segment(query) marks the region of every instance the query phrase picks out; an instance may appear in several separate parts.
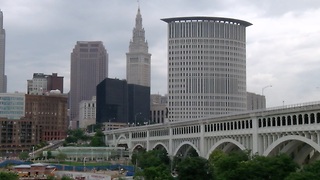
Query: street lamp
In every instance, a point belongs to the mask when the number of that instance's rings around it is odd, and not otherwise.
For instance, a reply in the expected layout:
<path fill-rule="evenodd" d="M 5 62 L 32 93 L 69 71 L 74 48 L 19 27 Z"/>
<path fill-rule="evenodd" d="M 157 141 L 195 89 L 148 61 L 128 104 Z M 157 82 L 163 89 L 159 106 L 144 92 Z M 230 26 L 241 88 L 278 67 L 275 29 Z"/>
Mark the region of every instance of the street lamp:
<path fill-rule="evenodd" d="M 86 165 L 85 164 L 86 160 L 85 162 L 86 158 L 85 156 L 83 160 L 84 167 L 84 171 L 85 171 L 85 167 Z"/>
<path fill-rule="evenodd" d="M 137 119 L 137 116 L 143 114 L 140 112 L 136 114 L 135 117 L 135 127 L 137 123 L 137 121 L 136 123 Z"/>
<path fill-rule="evenodd" d="M 264 89 L 269 88 L 267 87 L 272 87 L 272 85 L 269 85 L 262 88 L 262 97 L 264 94 Z"/>
<path fill-rule="evenodd" d="M 109 130 L 110 130 L 110 126 L 111 120 L 112 120 L 116 119 L 114 117 L 110 119 L 109 118 L 108 129 Z"/>
<path fill-rule="evenodd" d="M 33 147 L 33 161 L 34 159 L 34 145 Z"/>

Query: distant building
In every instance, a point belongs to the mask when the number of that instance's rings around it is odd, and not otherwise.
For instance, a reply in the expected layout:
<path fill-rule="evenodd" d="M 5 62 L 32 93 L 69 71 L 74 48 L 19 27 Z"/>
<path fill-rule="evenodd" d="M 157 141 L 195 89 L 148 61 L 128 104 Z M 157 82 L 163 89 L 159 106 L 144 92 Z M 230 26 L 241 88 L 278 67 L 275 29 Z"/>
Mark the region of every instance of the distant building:
<path fill-rule="evenodd" d="M 48 95 L 26 95 L 25 103 L 25 118 L 33 121 L 36 130 L 35 134 L 35 138 L 36 142 L 55 140 L 63 139 L 67 137 L 68 122 L 67 115 L 67 98 L 63 95 L 55 93 L 52 93 Z"/>
<path fill-rule="evenodd" d="M 265 109 L 266 107 L 266 100 L 265 96 L 249 92 L 247 92 L 247 110 L 252 110 Z"/>
<path fill-rule="evenodd" d="M 96 124 L 96 96 L 92 97 L 92 100 L 82 100 L 80 103 L 79 108 L 79 128 L 87 128 L 87 126 L 94 124 Z"/>
<path fill-rule="evenodd" d="M 164 96 L 157 94 L 153 94 L 151 95 L 150 110 L 150 116 L 151 122 L 149 123 L 161 123 L 165 122 L 167 118 L 166 116 L 168 112 L 167 111 L 167 97 L 166 95 Z"/>
<path fill-rule="evenodd" d="M 150 87 L 143 86 L 131 84 L 127 84 L 126 80 L 122 80 L 106 78 L 97 87 L 97 111 L 96 122 L 100 124 L 107 122 L 116 122 L 134 124 L 142 124 L 150 120 Z"/>
<path fill-rule="evenodd" d="M 33 75 L 33 79 L 31 80 L 27 80 L 27 94 L 32 94 L 39 95 L 50 92 L 52 90 L 59 90 L 62 94 L 63 92 L 63 79 L 64 77 L 56 75 L 58 74 L 56 73 L 52 73 L 52 75 L 47 75 L 43 73 L 34 73 Z"/>
<path fill-rule="evenodd" d="M 96 86 L 108 76 L 108 55 L 106 49 L 101 41 L 78 41 L 73 50 L 71 54 L 71 71 L 70 94 L 70 121 L 79 121 L 79 103 L 83 100 L 91 100 L 92 96 L 96 96 Z M 76 128 L 75 126 L 71 128 Z"/>
<path fill-rule="evenodd" d="M 39 138 L 37 138 L 37 128 L 36 130 L 37 123 L 31 119 L 29 119 L 23 118 L 19 120 L 14 119 L 0 118 L 0 156 L 4 157 L 11 156 L 17 156 L 19 152 L 26 151 L 30 151 L 35 144 L 40 143 Z"/>
<path fill-rule="evenodd" d="M 0 9 L 0 93 L 6 93 L 7 91 L 7 76 L 5 74 L 5 52 L 6 38 L 5 29 L 3 27 L 3 13 Z"/>
<path fill-rule="evenodd" d="M 1 118 L 14 119 L 21 119 L 25 114 L 25 94 L 23 93 L 0 93 L 0 116 Z"/>
<path fill-rule="evenodd" d="M 68 122 L 67 113 L 67 97 L 59 92 L 53 90 L 43 95 L 33 95 L 27 94 L 23 95 L 20 93 L 9 94 L 5 93 L 0 94 L 0 104 L 7 105 L 3 107 L 1 112 L 4 116 L 0 118 L 0 156 L 16 156 L 23 151 L 31 151 L 33 146 L 42 142 L 46 141 L 63 139 L 67 137 Z M 8 110 L 15 109 L 8 113 L 4 109 Z M 20 109 L 24 106 L 23 110 Z"/>
<path fill-rule="evenodd" d="M 127 80 L 128 84 L 133 84 L 150 87 L 151 77 L 151 54 L 148 53 L 148 44 L 146 40 L 145 39 L 145 31 L 142 25 L 142 18 L 140 12 L 140 8 L 138 8 L 138 12 L 137 13 L 135 22 L 135 26 L 133 30 L 133 37 L 131 41 L 130 40 L 129 51 L 126 55 L 127 57 Z"/>
<path fill-rule="evenodd" d="M 178 17 L 174 18 L 161 19 L 168 24 L 168 109 L 170 121 L 181 121 L 185 120 L 224 114 L 239 112 L 247 110 L 246 77 L 246 27 L 252 24 L 245 21 L 235 19 L 219 17 Z"/>

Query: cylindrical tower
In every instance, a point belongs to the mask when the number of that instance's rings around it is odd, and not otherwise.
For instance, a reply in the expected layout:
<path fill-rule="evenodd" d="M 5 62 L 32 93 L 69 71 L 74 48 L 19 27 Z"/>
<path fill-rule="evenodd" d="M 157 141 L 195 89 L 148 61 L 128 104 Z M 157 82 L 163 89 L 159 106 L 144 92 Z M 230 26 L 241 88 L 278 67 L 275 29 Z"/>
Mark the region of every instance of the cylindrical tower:
<path fill-rule="evenodd" d="M 176 18 L 167 18 L 162 20 L 168 23 L 168 105 L 169 115 L 168 117 L 170 121 L 176 121 L 192 119 L 209 116 L 227 114 L 246 110 L 246 27 L 253 24 L 245 21 L 235 19 L 218 17 L 178 17 Z"/>

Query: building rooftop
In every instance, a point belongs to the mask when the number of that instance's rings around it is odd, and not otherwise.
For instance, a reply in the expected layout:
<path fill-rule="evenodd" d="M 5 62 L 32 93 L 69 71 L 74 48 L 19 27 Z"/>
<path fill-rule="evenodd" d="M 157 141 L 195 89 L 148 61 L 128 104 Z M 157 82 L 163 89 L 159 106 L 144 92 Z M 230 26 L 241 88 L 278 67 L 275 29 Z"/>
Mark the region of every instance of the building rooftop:
<path fill-rule="evenodd" d="M 163 21 L 168 23 L 175 22 L 191 22 L 196 21 L 213 21 L 222 23 L 235 24 L 246 26 L 246 27 L 252 25 L 252 24 L 246 21 L 241 20 L 237 19 L 221 17 L 216 17 L 198 16 L 193 16 L 189 17 L 180 17 L 166 18 L 160 19 Z"/>

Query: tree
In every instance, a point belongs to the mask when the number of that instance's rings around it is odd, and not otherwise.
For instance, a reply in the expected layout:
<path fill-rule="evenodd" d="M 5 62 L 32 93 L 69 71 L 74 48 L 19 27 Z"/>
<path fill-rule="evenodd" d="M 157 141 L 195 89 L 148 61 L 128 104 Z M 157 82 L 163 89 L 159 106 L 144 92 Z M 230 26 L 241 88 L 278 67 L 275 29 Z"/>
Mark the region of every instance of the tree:
<path fill-rule="evenodd" d="M 58 160 L 58 163 L 60 163 L 60 161 L 64 161 L 67 157 L 67 155 L 63 153 L 60 153 L 56 155 L 58 156 L 54 157 Z"/>
<path fill-rule="evenodd" d="M 0 179 L 3 180 L 19 180 L 19 176 L 16 174 L 12 172 L 0 172 Z"/>
<path fill-rule="evenodd" d="M 320 166 L 320 161 L 316 161 L 308 165 L 306 165 L 299 171 L 292 173 L 288 176 L 287 176 L 285 180 L 311 180 L 309 179 L 316 180 L 320 180 L 320 170 L 319 172 Z"/>
<path fill-rule="evenodd" d="M 105 136 L 102 132 L 101 130 L 97 130 L 95 134 L 90 143 L 90 146 L 97 147 L 102 147 L 106 146 L 105 142 L 104 141 Z"/>
<path fill-rule="evenodd" d="M 132 163 L 136 165 L 142 169 L 142 171 L 141 172 L 139 168 L 136 169 L 135 177 L 143 176 L 146 180 L 169 180 L 173 179 L 171 175 L 170 168 L 170 160 L 168 156 L 166 151 L 164 150 L 158 149 L 160 150 L 155 150 L 145 151 L 145 149 L 141 149 L 141 150 L 133 154 L 131 159 Z"/>
<path fill-rule="evenodd" d="M 29 157 L 29 153 L 27 152 L 21 152 L 19 155 L 19 159 L 24 160 L 28 159 Z"/>
<path fill-rule="evenodd" d="M 209 180 L 212 179 L 212 176 L 209 169 L 208 160 L 205 159 L 201 157 L 187 157 L 183 159 L 182 160 L 177 166 L 176 169 L 178 173 L 178 179 L 181 180 L 188 180 L 201 179 L 205 179 Z"/>
<path fill-rule="evenodd" d="M 255 179 L 271 180 L 281 180 L 286 178 L 290 173 L 295 172 L 298 166 L 290 157 L 285 154 L 281 154 L 276 156 L 269 157 L 261 156 L 256 156 L 250 157 L 250 152 L 244 151 L 240 151 L 226 154 L 221 151 L 217 152 L 213 152 L 210 156 L 209 161 L 210 167 L 210 171 L 215 173 L 214 174 L 217 179 L 232 180 L 236 179 L 239 180 Z"/>

